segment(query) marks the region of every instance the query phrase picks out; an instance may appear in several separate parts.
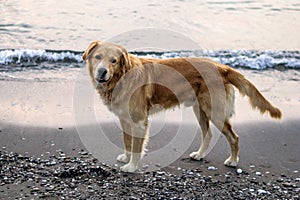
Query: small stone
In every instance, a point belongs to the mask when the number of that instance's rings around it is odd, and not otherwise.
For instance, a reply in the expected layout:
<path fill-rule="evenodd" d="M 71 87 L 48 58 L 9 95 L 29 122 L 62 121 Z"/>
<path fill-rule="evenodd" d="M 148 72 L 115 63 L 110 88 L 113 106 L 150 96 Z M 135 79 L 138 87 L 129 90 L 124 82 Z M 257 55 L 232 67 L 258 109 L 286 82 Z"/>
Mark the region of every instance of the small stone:
<path fill-rule="evenodd" d="M 255 168 L 255 165 L 251 165 L 248 167 L 252 168 Z"/>
<path fill-rule="evenodd" d="M 25 174 L 29 177 L 33 177 L 34 173 L 30 172 L 28 172 Z"/>
<path fill-rule="evenodd" d="M 31 193 L 35 193 L 39 191 L 40 189 L 38 187 L 34 187 L 31 189 Z"/>
<path fill-rule="evenodd" d="M 288 177 L 286 175 L 282 173 L 281 176 L 282 177 Z"/>
<path fill-rule="evenodd" d="M 149 165 L 145 164 L 142 166 L 142 169 L 147 170 L 149 167 Z"/>
<path fill-rule="evenodd" d="M 257 172 L 255 173 L 257 176 L 261 176 L 263 174 L 261 172 Z"/>
<path fill-rule="evenodd" d="M 242 169 L 238 168 L 236 172 L 238 173 L 236 174 L 241 174 L 243 172 Z"/>
<path fill-rule="evenodd" d="M 276 185 L 277 186 L 272 187 L 277 190 L 280 189 L 280 186 Z"/>
<path fill-rule="evenodd" d="M 208 169 L 209 170 L 215 171 L 219 168 L 217 168 L 213 166 L 209 166 Z"/>
<path fill-rule="evenodd" d="M 277 181 L 278 182 L 280 183 L 284 181 L 282 178 L 278 178 Z"/>
<path fill-rule="evenodd" d="M 156 174 L 160 175 L 164 175 L 166 173 L 163 171 L 157 171 Z"/>
<path fill-rule="evenodd" d="M 84 151 L 80 152 L 80 155 L 88 155 L 88 152 Z"/>
<path fill-rule="evenodd" d="M 260 195 L 271 194 L 267 191 L 262 189 L 258 189 L 257 191 L 259 196 Z"/>
<path fill-rule="evenodd" d="M 53 185 L 50 185 L 44 189 L 47 191 L 53 191 L 55 187 Z"/>
<path fill-rule="evenodd" d="M 44 179 L 42 180 L 41 181 L 41 185 L 46 185 L 48 181 Z"/>
<path fill-rule="evenodd" d="M 281 184 L 285 187 L 295 187 L 295 184 L 294 184 L 290 182 L 285 182 Z"/>

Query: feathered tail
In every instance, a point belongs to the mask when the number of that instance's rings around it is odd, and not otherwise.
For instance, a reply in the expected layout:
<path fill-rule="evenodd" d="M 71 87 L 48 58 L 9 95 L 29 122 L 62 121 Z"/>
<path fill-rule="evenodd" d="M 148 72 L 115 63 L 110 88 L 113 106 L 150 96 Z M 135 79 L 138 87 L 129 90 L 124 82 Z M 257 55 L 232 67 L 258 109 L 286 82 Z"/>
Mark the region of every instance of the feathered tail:
<path fill-rule="evenodd" d="M 239 91 L 243 96 L 245 95 L 249 97 L 249 101 L 252 107 L 257 109 L 263 114 L 268 111 L 270 115 L 273 119 L 274 118 L 280 119 L 282 115 L 281 111 L 277 108 L 275 107 L 267 100 L 265 98 L 250 81 L 245 78 L 242 74 L 233 69 L 229 68 L 228 75 L 227 73 L 227 78 L 231 84 L 233 84 Z"/>

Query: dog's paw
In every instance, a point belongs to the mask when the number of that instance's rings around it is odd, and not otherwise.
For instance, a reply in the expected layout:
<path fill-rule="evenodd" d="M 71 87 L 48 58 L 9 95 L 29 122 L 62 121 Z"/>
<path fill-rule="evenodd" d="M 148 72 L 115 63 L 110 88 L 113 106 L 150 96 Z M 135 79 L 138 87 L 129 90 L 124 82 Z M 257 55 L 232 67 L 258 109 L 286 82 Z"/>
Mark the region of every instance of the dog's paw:
<path fill-rule="evenodd" d="M 190 158 L 195 160 L 199 160 L 203 159 L 203 157 L 200 153 L 199 155 L 199 152 L 192 152 L 189 156 Z"/>
<path fill-rule="evenodd" d="M 238 164 L 238 160 L 240 159 L 236 158 L 238 159 L 234 159 L 234 158 L 230 156 L 230 157 L 225 160 L 224 165 L 225 165 L 229 167 L 236 167 Z"/>
<path fill-rule="evenodd" d="M 138 167 L 133 164 L 129 163 L 121 167 L 120 168 L 121 171 L 126 172 L 132 173 L 136 171 L 138 168 Z"/>
<path fill-rule="evenodd" d="M 117 158 L 117 161 L 125 163 L 128 163 L 130 159 L 130 155 L 129 157 L 125 152 L 124 154 L 120 154 Z"/>

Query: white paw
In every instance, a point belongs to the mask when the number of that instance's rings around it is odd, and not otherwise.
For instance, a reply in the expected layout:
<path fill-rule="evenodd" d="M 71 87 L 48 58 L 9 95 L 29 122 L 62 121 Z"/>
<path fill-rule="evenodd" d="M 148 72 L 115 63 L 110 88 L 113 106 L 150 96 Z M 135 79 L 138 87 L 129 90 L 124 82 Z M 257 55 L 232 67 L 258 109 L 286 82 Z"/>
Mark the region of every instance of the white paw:
<path fill-rule="evenodd" d="M 122 154 L 121 154 L 117 156 L 117 161 L 125 163 L 128 163 L 130 159 L 130 155 L 129 157 L 126 153 Z"/>
<path fill-rule="evenodd" d="M 234 159 L 234 158 L 230 156 L 230 157 L 225 160 L 224 165 L 231 167 L 236 167 L 238 164 L 238 160 L 240 159 L 236 158 L 238 159 Z"/>
<path fill-rule="evenodd" d="M 189 155 L 190 157 L 191 158 L 195 160 L 199 160 L 203 159 L 203 157 L 200 153 L 199 155 L 199 152 L 193 152 Z"/>
<path fill-rule="evenodd" d="M 126 164 L 120 168 L 122 170 L 120 171 L 127 172 L 131 172 L 129 173 L 135 172 L 138 168 L 136 165 L 129 163 L 127 164 Z"/>

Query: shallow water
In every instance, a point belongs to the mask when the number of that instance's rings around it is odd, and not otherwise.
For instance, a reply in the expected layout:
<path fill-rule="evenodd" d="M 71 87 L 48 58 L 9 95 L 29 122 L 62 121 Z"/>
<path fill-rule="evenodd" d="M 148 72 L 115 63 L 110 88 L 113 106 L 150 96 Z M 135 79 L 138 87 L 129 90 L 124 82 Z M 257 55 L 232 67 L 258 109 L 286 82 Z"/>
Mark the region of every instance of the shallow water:
<path fill-rule="evenodd" d="M 237 0 L 223 1 L 217 0 L 209 1 L 183 0 L 165 1 L 153 0 L 149 1 L 143 0 L 139 1 L 129 0 L 125 2 L 120 0 L 108 1 L 99 1 L 95 0 L 87 1 L 80 0 L 76 1 L 67 0 L 61 1 L 48 0 L 44 1 L 28 0 L 24 1 L 10 0 L 1 0 L 0 13 L 0 49 L 16 49 L 20 48 L 35 49 L 70 50 L 83 51 L 91 41 L 97 39 L 108 40 L 119 34 L 138 29 L 150 28 L 173 30 L 184 35 L 197 43 L 204 49 L 240 49 L 299 50 L 300 40 L 299 36 L 300 28 L 300 4 L 298 0 L 281 1 L 259 0 Z M 143 39 L 143 35 L 138 38 L 133 35 L 117 42 L 126 46 L 133 40 Z M 183 50 L 178 46 L 176 50 Z M 155 40 L 155 34 L 152 39 Z"/>
<path fill-rule="evenodd" d="M 81 0 L 75 1 L 68 0 L 60 1 L 49 0 L 45 1 L 34 1 L 0 0 L 0 10 L 1 14 L 0 23 L 0 80 L 22 80 L 27 78 L 36 80 L 36 72 L 43 73 L 44 78 L 53 77 L 49 74 L 59 75 L 55 71 L 65 71 L 60 76 L 68 77 L 78 69 L 84 66 L 81 59 L 81 55 L 91 41 L 98 39 L 111 41 L 124 46 L 131 52 L 139 56 L 159 58 L 188 57 L 207 57 L 222 63 L 238 68 L 258 69 L 262 70 L 272 68 L 281 69 L 300 69 L 300 63 L 300 2 L 296 0 L 283 1 L 253 0 L 212 1 L 178 0 L 161 2 L 157 0 L 148 1 L 144 0 L 139 1 L 129 0 L 125 2 L 120 0 L 108 1 L 85 1 Z M 26 72 L 26 76 L 22 73 Z"/>

